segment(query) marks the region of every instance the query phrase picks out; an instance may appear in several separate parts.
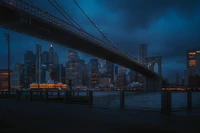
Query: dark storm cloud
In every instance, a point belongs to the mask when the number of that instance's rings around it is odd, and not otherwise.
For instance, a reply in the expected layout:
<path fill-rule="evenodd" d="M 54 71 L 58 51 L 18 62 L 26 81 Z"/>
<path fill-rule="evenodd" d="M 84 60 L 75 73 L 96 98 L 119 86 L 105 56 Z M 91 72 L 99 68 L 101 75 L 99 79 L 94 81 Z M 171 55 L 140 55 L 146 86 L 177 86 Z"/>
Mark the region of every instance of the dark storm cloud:
<path fill-rule="evenodd" d="M 195 8 L 197 8 L 199 4 L 199 1 L 197 0 L 123 0 L 101 0 L 100 2 L 107 7 L 107 9 L 111 11 L 112 13 L 117 14 L 121 12 L 123 13 L 121 20 L 122 21 L 126 24 L 123 25 L 127 27 L 125 28 L 133 28 L 131 27 L 140 28 L 147 28 L 156 20 L 161 16 L 165 14 L 169 9 L 174 9 L 182 14 L 189 16 L 194 12 Z"/>

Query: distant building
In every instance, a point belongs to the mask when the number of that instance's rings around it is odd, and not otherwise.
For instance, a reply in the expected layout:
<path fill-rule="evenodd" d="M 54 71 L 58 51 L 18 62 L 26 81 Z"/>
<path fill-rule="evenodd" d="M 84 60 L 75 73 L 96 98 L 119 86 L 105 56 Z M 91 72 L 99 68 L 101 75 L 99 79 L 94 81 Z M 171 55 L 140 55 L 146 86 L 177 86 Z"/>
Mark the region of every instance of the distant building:
<path fill-rule="evenodd" d="M 36 81 L 39 85 L 41 82 L 41 74 L 42 64 L 42 60 L 41 55 L 42 57 L 41 53 L 42 55 L 42 49 L 41 45 L 38 45 L 37 43 L 36 48 Z"/>
<path fill-rule="evenodd" d="M 118 87 L 122 87 L 126 86 L 126 73 L 122 72 L 118 73 L 118 74 L 116 78 L 116 86 Z"/>
<path fill-rule="evenodd" d="M 29 84 L 36 82 L 36 55 L 32 52 L 34 51 L 26 51 L 26 53 L 24 55 L 24 87 L 27 88 L 31 85 Z"/>
<path fill-rule="evenodd" d="M 20 63 L 16 63 L 12 73 L 11 80 L 11 85 L 12 89 L 17 89 L 24 88 L 24 65 Z"/>
<path fill-rule="evenodd" d="M 56 51 L 55 50 L 54 56 L 54 60 L 53 61 L 54 67 L 57 67 L 59 64 L 59 57 Z"/>
<path fill-rule="evenodd" d="M 54 50 L 53 45 L 50 45 L 49 52 L 49 57 L 48 55 L 49 59 L 49 63 L 53 64 L 54 62 Z"/>
<path fill-rule="evenodd" d="M 92 78 L 91 76 L 92 80 L 91 78 L 92 82 L 92 85 L 93 87 L 97 84 L 99 83 L 99 72 L 98 63 L 98 59 L 93 58 L 95 59 L 90 59 L 91 67 L 91 72 Z"/>
<path fill-rule="evenodd" d="M 111 78 L 99 78 L 99 84 L 103 86 L 109 86 L 111 83 Z"/>
<path fill-rule="evenodd" d="M 0 69 L 0 90 L 8 90 L 8 70 L 6 69 Z M 12 71 L 10 71 L 11 77 L 12 75 Z"/>
<path fill-rule="evenodd" d="M 187 51 L 186 62 L 187 62 L 186 65 L 187 70 L 186 71 L 186 84 L 190 86 L 198 86 L 200 82 L 199 78 L 200 74 L 200 48 L 195 48 L 197 49 L 189 50 Z"/>
<path fill-rule="evenodd" d="M 115 75 L 117 75 L 119 70 L 118 71 L 118 66 L 116 66 L 114 67 L 115 71 L 114 69 Z"/>
<path fill-rule="evenodd" d="M 176 85 L 180 85 L 180 77 L 178 72 L 176 75 Z"/>
<path fill-rule="evenodd" d="M 140 44 L 139 47 L 139 60 L 141 63 L 145 63 L 145 60 L 147 56 L 147 44 Z"/>
<path fill-rule="evenodd" d="M 78 52 L 74 50 L 68 50 L 68 61 L 75 60 L 79 60 L 80 59 L 78 55 Z"/>
<path fill-rule="evenodd" d="M 106 77 L 111 79 L 111 84 L 114 80 L 114 64 L 112 62 L 108 61 L 106 61 Z"/>
<path fill-rule="evenodd" d="M 47 65 L 49 61 L 49 52 L 48 51 L 44 51 L 42 54 L 41 58 L 42 62 L 42 64 Z"/>

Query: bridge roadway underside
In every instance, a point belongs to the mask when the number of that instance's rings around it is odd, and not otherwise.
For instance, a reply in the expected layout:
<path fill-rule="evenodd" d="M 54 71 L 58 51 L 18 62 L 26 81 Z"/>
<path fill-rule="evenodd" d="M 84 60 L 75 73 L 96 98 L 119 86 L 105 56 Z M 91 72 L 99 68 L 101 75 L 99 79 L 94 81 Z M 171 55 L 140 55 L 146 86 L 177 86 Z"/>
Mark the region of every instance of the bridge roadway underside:
<path fill-rule="evenodd" d="M 146 68 L 145 67 L 140 65 L 129 59 L 121 54 L 115 52 L 110 49 L 104 47 L 96 44 L 93 42 L 76 34 L 66 30 L 56 25 L 35 16 L 31 16 L 31 15 L 25 12 L 19 10 L 12 7 L 8 7 L 1 4 L 0 5 L 0 27 L 2 27 L 8 29 L 25 34 L 38 38 L 56 43 L 65 46 L 69 47 L 73 49 L 81 51 L 95 56 L 112 62 L 126 67 L 131 69 L 147 77 L 155 77 L 159 76 L 154 74 L 156 73 L 150 71 Z M 167 84 L 164 79 L 162 84 Z M 19 44 L 14 44 L 17 45 Z"/>

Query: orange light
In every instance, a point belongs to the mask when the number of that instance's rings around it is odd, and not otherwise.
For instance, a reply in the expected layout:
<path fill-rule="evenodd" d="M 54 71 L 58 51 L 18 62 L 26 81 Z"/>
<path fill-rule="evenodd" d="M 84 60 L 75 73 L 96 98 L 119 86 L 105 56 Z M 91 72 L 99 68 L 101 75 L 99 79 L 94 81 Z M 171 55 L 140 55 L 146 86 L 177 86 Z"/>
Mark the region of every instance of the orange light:
<path fill-rule="evenodd" d="M 13 5 L 13 3 L 11 2 L 8 4 Z"/>

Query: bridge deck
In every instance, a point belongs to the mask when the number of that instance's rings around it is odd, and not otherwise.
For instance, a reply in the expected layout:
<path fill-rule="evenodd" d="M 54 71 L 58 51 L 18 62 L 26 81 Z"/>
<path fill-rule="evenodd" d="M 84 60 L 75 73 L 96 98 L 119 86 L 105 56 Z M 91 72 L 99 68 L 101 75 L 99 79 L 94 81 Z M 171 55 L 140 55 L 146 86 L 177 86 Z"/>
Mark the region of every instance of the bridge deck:
<path fill-rule="evenodd" d="M 133 70 L 145 76 L 152 77 L 157 77 L 162 78 L 156 73 L 150 70 L 141 64 L 131 57 L 119 50 L 106 44 L 98 39 L 89 34 L 78 29 L 68 24 L 62 20 L 46 12 L 41 10 L 30 4 L 22 1 L 17 1 L 19 2 L 13 1 L 11 5 L 8 0 L 0 0 L 0 26 L 9 29 L 25 34 L 46 40 L 50 41 L 81 51 L 107 60 L 120 65 L 124 66 Z M 166 83 L 165 79 L 163 79 L 163 83 Z"/>
<path fill-rule="evenodd" d="M 60 133 L 65 132 L 74 133 L 78 132 L 97 133 L 118 133 L 149 132 L 176 133 L 180 132 L 183 133 L 199 133 L 200 129 L 199 125 L 200 121 L 200 114 L 198 110 L 191 112 L 180 112 L 174 113 L 170 116 L 164 116 L 158 112 L 136 111 L 126 110 L 122 111 L 110 109 L 88 108 L 87 106 L 77 105 L 67 105 L 55 103 L 31 102 L 18 102 L 11 100 L 0 100 L 0 105 L 1 109 L 0 111 L 2 118 L 0 119 L 3 124 L 1 122 L 0 127 L 0 132 L 3 133 L 13 133 L 17 132 L 24 133 L 28 132 L 31 133 L 39 132 L 48 133 Z"/>

